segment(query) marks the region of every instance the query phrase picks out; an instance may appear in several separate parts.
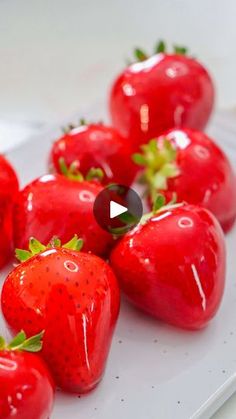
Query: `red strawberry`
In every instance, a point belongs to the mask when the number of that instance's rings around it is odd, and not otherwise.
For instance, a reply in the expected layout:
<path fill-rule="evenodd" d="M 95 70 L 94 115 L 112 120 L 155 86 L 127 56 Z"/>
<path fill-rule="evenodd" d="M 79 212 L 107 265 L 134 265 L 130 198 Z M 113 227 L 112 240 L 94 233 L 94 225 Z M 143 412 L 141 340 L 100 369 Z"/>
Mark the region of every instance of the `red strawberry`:
<path fill-rule="evenodd" d="M 162 41 L 157 47 L 154 55 L 149 57 L 139 49 L 136 50 L 136 58 L 137 62 L 127 67 L 114 82 L 110 96 L 110 111 L 114 127 L 125 137 L 129 138 L 135 147 L 145 143 L 165 130 L 174 127 L 185 127 L 203 130 L 212 112 L 214 101 L 214 88 L 212 80 L 206 69 L 195 59 L 185 55 L 186 49 L 177 47 L 172 54 L 166 52 L 165 46 Z"/>
<path fill-rule="evenodd" d="M 27 260 L 15 268 L 8 276 L 4 284 L 2 294 L 2 307 L 3 313 L 8 323 L 13 330 L 17 330 L 22 326 L 27 333 L 36 333 L 40 330 L 45 329 L 43 351 L 43 355 L 49 366 L 58 385 L 65 390 L 72 392 L 81 393 L 87 392 L 97 385 L 102 378 L 119 310 L 119 290 L 116 279 L 110 267 L 101 259 L 94 255 L 75 251 L 81 247 L 81 242 L 75 238 L 62 248 L 57 240 L 52 244 L 60 247 L 46 248 L 32 238 L 30 248 L 34 256 L 30 259 L 30 252 L 18 251 L 20 257 Z M 34 253 L 41 250 L 39 254 Z"/>
<path fill-rule="evenodd" d="M 48 370 L 42 359 L 37 355 L 29 352 L 37 352 L 41 350 L 42 345 L 41 341 L 42 333 L 36 336 L 27 339 L 25 334 L 22 330 L 13 340 L 8 346 L 4 339 L 0 336 L 0 418 L 6 419 L 14 417 L 16 419 L 48 419 L 52 410 L 54 398 L 54 383 Z"/>
<path fill-rule="evenodd" d="M 163 193 L 168 200 L 176 193 L 179 202 L 184 201 L 192 204 L 204 206 L 208 209 L 216 216 L 225 232 L 231 228 L 236 218 L 236 178 L 229 161 L 227 157 L 221 149 L 205 134 L 201 132 L 187 129 L 173 129 L 166 132 L 155 140 L 151 140 L 149 144 L 142 146 L 142 154 L 133 155 L 136 162 L 145 167 L 143 178 L 147 184 L 151 200 L 155 200 L 155 195 L 159 192 Z"/>
<path fill-rule="evenodd" d="M 13 168 L 10 164 L 4 157 L 0 155 L 0 268 L 8 261 L 12 253 L 13 249 L 13 237 L 12 214 L 12 210 L 13 202 L 19 186 L 17 177 L 15 172 Z"/>
<path fill-rule="evenodd" d="M 164 207 L 123 237 L 114 249 L 111 255 L 111 265 L 120 283 L 122 290 L 132 303 L 146 312 L 160 319 L 176 326 L 188 329 L 198 329 L 204 327 L 215 314 L 222 299 L 225 279 L 225 247 L 223 234 L 219 224 L 213 215 L 204 208 L 185 204 Z"/>
<path fill-rule="evenodd" d="M 69 179 L 61 175 L 45 175 L 29 184 L 19 193 L 15 209 L 15 246 L 21 248 L 26 248 L 30 237 L 37 236 L 41 242 L 48 243 L 53 235 L 61 237 L 63 241 L 69 240 L 74 234 L 78 234 L 84 241 L 84 250 L 100 255 L 106 255 L 113 242 L 112 236 L 100 227 L 95 220 L 93 213 L 93 205 L 97 196 L 103 188 L 97 183 L 83 180 L 79 181 Z"/>
<path fill-rule="evenodd" d="M 70 126 L 63 136 L 58 139 L 53 145 L 50 156 L 50 161 L 53 168 L 59 173 L 63 173 L 60 162 L 64 161 L 67 166 L 75 165 L 81 172 L 85 176 L 88 171 L 94 167 L 102 169 L 104 175 L 103 184 L 116 183 L 131 186 L 137 171 L 132 161 L 131 156 L 132 152 L 129 144 L 125 139 L 121 137 L 115 129 L 109 126 L 103 125 L 102 123 L 92 124 L 86 124 L 83 122 L 81 126 L 77 127 Z M 122 170 L 120 170 L 121 166 L 122 161 Z"/>

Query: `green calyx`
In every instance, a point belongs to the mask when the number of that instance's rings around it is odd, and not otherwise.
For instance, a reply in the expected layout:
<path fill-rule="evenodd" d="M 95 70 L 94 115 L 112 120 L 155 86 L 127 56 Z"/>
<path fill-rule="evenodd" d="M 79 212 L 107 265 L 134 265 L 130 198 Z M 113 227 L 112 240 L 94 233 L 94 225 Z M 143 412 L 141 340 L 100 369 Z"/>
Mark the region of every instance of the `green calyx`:
<path fill-rule="evenodd" d="M 143 215 L 140 222 L 141 224 L 145 224 L 149 219 L 155 215 L 159 214 L 161 212 L 175 209 L 181 207 L 185 204 L 183 202 L 179 203 L 177 203 L 177 195 L 174 193 L 170 202 L 166 203 L 166 200 L 164 196 L 165 195 L 159 194 L 156 195 L 156 198 L 153 204 L 152 211 L 148 213 Z"/>
<path fill-rule="evenodd" d="M 73 130 L 81 126 L 84 126 L 90 124 L 83 118 L 80 119 L 78 124 L 75 124 L 71 123 L 66 126 L 62 127 L 62 131 L 64 134 L 68 134 L 69 133 Z"/>
<path fill-rule="evenodd" d="M 150 55 L 146 53 L 143 49 L 137 48 L 135 48 L 134 51 L 134 56 L 136 61 L 140 62 L 144 61 L 150 57 Z M 168 51 L 166 43 L 162 40 L 161 40 L 159 41 L 158 41 L 154 49 L 154 54 L 163 53 L 168 53 Z M 188 51 L 188 50 L 186 47 L 177 45 L 173 45 L 173 51 L 172 49 L 171 53 L 182 55 L 187 55 Z"/>
<path fill-rule="evenodd" d="M 147 193 L 149 193 L 153 204 L 156 200 L 158 191 L 167 190 L 168 183 L 168 179 L 173 178 L 179 175 L 180 173 L 179 169 L 176 163 L 177 152 L 175 147 L 169 139 L 164 138 L 163 141 L 159 141 L 159 142 L 155 139 L 152 140 L 147 144 L 141 146 L 142 153 L 135 153 L 133 156 L 133 161 L 137 164 L 144 167 L 144 171 L 140 179 L 143 183 L 147 185 Z"/>
<path fill-rule="evenodd" d="M 176 54 L 183 55 L 187 55 L 188 53 L 188 49 L 186 47 L 182 46 L 174 45 L 173 47 L 175 55 Z"/>
<path fill-rule="evenodd" d="M 84 118 L 80 118 L 77 124 L 75 123 L 76 124 L 71 123 L 61 128 L 63 133 L 65 134 L 65 135 L 70 133 L 73 130 L 79 127 L 84 126 L 92 125 L 93 123 L 94 122 L 88 121 Z M 103 121 L 101 120 L 100 120 L 93 124 L 101 125 L 103 125 Z"/>
<path fill-rule="evenodd" d="M 92 181 L 96 180 L 100 181 L 104 178 L 104 173 L 102 169 L 100 168 L 92 168 L 90 169 L 85 177 L 84 176 L 79 170 L 78 167 L 78 163 L 79 162 L 75 161 L 68 166 L 66 164 L 65 160 L 62 156 L 58 161 L 59 165 L 61 174 L 68 178 L 68 179 L 81 182 L 82 181 L 86 180 L 87 181 Z"/>
<path fill-rule="evenodd" d="M 15 251 L 16 258 L 21 262 L 22 262 L 26 261 L 34 256 L 43 252 L 48 249 L 55 248 L 62 248 L 71 250 L 75 251 L 79 251 L 82 249 L 83 245 L 83 240 L 79 239 L 77 235 L 73 235 L 75 236 L 68 242 L 63 245 L 62 246 L 61 241 L 58 237 L 53 237 L 50 242 L 46 246 L 44 245 L 34 238 L 30 238 L 29 243 L 29 250 L 17 249 Z"/>
<path fill-rule="evenodd" d="M 22 329 L 13 339 L 8 345 L 5 340 L 1 335 L 0 338 L 0 350 L 15 351 L 38 352 L 42 349 L 42 341 L 44 333 L 44 331 L 43 331 L 36 335 L 29 338 L 27 338 L 25 333 Z"/>

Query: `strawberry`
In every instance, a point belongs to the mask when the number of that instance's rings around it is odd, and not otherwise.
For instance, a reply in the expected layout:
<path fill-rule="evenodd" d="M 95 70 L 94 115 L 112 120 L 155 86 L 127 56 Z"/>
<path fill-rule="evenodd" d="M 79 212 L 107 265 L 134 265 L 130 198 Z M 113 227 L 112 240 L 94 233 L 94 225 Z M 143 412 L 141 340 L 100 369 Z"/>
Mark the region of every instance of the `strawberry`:
<path fill-rule="evenodd" d="M 132 184 L 137 171 L 132 161 L 131 156 L 132 152 L 128 141 L 120 136 L 118 132 L 113 128 L 100 123 L 86 123 L 82 120 L 81 125 L 77 127 L 71 125 L 65 130 L 64 135 L 55 141 L 52 147 L 50 155 L 50 166 L 59 173 L 63 173 L 63 169 L 60 164 L 64 162 L 68 167 L 77 167 L 85 177 L 87 172 L 95 167 L 102 169 L 104 176 L 102 180 L 103 184 L 112 183 L 116 183 L 128 186 Z M 120 170 L 120 165 L 122 161 L 122 170 Z"/>
<path fill-rule="evenodd" d="M 187 55 L 187 49 L 183 47 L 174 47 L 174 51 L 169 53 L 163 41 L 158 43 L 153 55 L 149 56 L 140 49 L 135 49 L 135 61 L 122 71 L 113 83 L 109 99 L 109 109 L 113 125 L 118 131 L 123 136 L 136 148 L 168 129 L 175 127 L 183 127 L 201 130 L 205 128 L 213 109 L 215 96 L 215 90 L 212 78 L 208 71 L 198 60 Z"/>
<path fill-rule="evenodd" d="M 42 176 L 29 184 L 18 194 L 15 210 L 15 246 L 21 248 L 26 248 L 30 237 L 37 236 L 41 242 L 48 243 L 54 235 L 61 237 L 64 242 L 68 241 L 74 234 L 78 234 L 84 241 L 84 250 L 103 256 L 107 254 L 113 243 L 113 237 L 98 225 L 93 214 L 93 205 L 97 195 L 103 190 L 102 186 L 95 182 L 86 180 L 78 172 L 73 174 L 69 171 L 66 177 L 58 174 Z M 100 174 L 100 171 L 96 171 L 95 175 Z"/>
<path fill-rule="evenodd" d="M 6 158 L 0 155 L 0 269 L 8 261 L 13 251 L 13 230 L 12 215 L 13 203 L 17 192 L 19 187 L 17 176 L 13 168 L 10 164 L 6 159 Z"/>
<path fill-rule="evenodd" d="M 41 350 L 42 346 L 41 340 L 43 335 L 42 333 L 27 339 L 25 333 L 22 331 L 7 345 L 3 337 L 0 337 L 0 417 L 3 419 L 11 418 L 20 419 L 48 419 L 52 410 L 54 398 L 54 384 L 51 376 L 43 360 L 39 356 L 32 352 L 37 352 Z"/>
<path fill-rule="evenodd" d="M 3 313 L 8 323 L 13 330 L 18 330 L 22 327 L 28 333 L 36 333 L 40 330 L 45 330 L 43 350 L 43 355 L 51 370 L 58 386 L 67 391 L 78 393 L 88 392 L 98 384 L 102 377 L 106 362 L 116 321 L 118 316 L 120 296 L 116 279 L 110 267 L 101 259 L 94 255 L 77 251 L 82 247 L 82 241 L 75 237 L 62 248 L 59 239 L 54 239 L 49 247 L 44 246 L 34 239 L 30 240 L 29 251 L 17 251 L 17 255 L 24 262 L 17 266 L 8 276 L 3 287 L 1 300 Z"/>
<path fill-rule="evenodd" d="M 148 145 L 143 145 L 141 154 L 134 154 L 134 160 L 140 165 L 145 167 L 142 175 L 142 179 L 146 184 L 151 202 L 154 202 L 157 193 L 163 193 L 168 201 L 175 194 L 180 202 L 184 201 L 196 205 L 200 205 L 211 211 L 217 218 L 225 232 L 231 229 L 236 217 L 236 178 L 227 156 L 224 153 L 207 135 L 201 132 L 188 129 L 173 129 L 164 133 L 160 136 L 150 141 Z"/>
<path fill-rule="evenodd" d="M 121 288 L 130 302 L 150 315 L 179 327 L 189 329 L 199 329 L 205 326 L 216 313 L 222 298 L 225 280 L 225 246 L 223 232 L 218 222 L 212 214 L 205 209 L 197 206 L 186 204 L 179 204 L 164 206 L 164 196 L 158 196 L 155 205 L 155 212 L 147 215 L 137 227 L 122 238 L 113 250 L 110 257 L 111 265 L 120 283 Z"/>

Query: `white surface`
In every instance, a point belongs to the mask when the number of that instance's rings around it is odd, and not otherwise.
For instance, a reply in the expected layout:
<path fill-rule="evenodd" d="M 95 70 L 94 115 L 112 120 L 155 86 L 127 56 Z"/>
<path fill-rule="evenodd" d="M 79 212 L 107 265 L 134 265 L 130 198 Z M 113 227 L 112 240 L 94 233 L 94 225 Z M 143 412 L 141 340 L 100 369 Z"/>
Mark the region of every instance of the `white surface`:
<path fill-rule="evenodd" d="M 128 209 L 122 205 L 117 203 L 118 202 L 112 201 L 110 203 L 110 218 L 112 219 L 128 211 Z"/>
<path fill-rule="evenodd" d="M 34 134 L 38 133 L 40 128 L 42 128 L 42 124 L 36 123 L 27 123 L 12 121 L 4 120 L 0 120 L 0 153 L 5 153 L 15 147 L 16 145 L 26 141 L 27 139 L 31 138 Z"/>
<path fill-rule="evenodd" d="M 103 381 L 96 391 L 79 399 L 75 396 L 70 396 L 58 393 L 55 407 L 52 419 L 66 418 L 71 419 L 145 419 L 205 419 L 210 417 L 215 411 L 236 389 L 236 312 L 235 308 L 236 300 L 236 271 L 235 260 L 236 228 L 227 238 L 228 262 L 227 284 L 223 303 L 217 316 L 207 328 L 200 332 L 185 332 L 160 323 L 140 313 L 127 304 L 123 304 L 120 317 L 114 339 L 106 373 Z M 58 135 L 58 129 L 40 136 L 17 150 L 10 152 L 9 157 L 21 175 L 21 181 L 24 183 L 45 172 L 45 162 L 52 139 Z M 228 116 L 221 114 L 216 117 L 213 125 L 210 130 L 219 140 L 230 155 L 235 166 L 236 164 L 236 153 L 233 144 L 235 139 L 232 120 L 229 116 L 226 128 L 223 123 Z M 96 112 L 85 115 L 91 118 L 96 116 Z M 219 418 L 230 417 L 222 414 Z M 1 323 L 1 333 L 5 326 Z"/>

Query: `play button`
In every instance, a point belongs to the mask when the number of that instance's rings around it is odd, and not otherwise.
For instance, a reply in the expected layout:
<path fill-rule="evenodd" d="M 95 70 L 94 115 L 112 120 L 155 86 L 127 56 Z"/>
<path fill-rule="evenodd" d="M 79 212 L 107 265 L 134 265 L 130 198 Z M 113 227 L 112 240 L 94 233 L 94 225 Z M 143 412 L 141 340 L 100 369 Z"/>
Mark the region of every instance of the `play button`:
<path fill-rule="evenodd" d="M 116 217 L 128 211 L 127 207 L 124 207 L 123 205 L 116 203 L 118 202 L 112 201 L 110 203 L 110 217 L 111 219 Z"/>
<path fill-rule="evenodd" d="M 94 203 L 93 211 L 97 223 L 104 229 L 114 235 L 120 235 L 124 234 L 136 226 L 139 222 L 142 216 L 143 212 L 142 202 L 138 194 L 134 190 L 123 185 L 113 184 L 103 189 L 98 195 Z"/>

